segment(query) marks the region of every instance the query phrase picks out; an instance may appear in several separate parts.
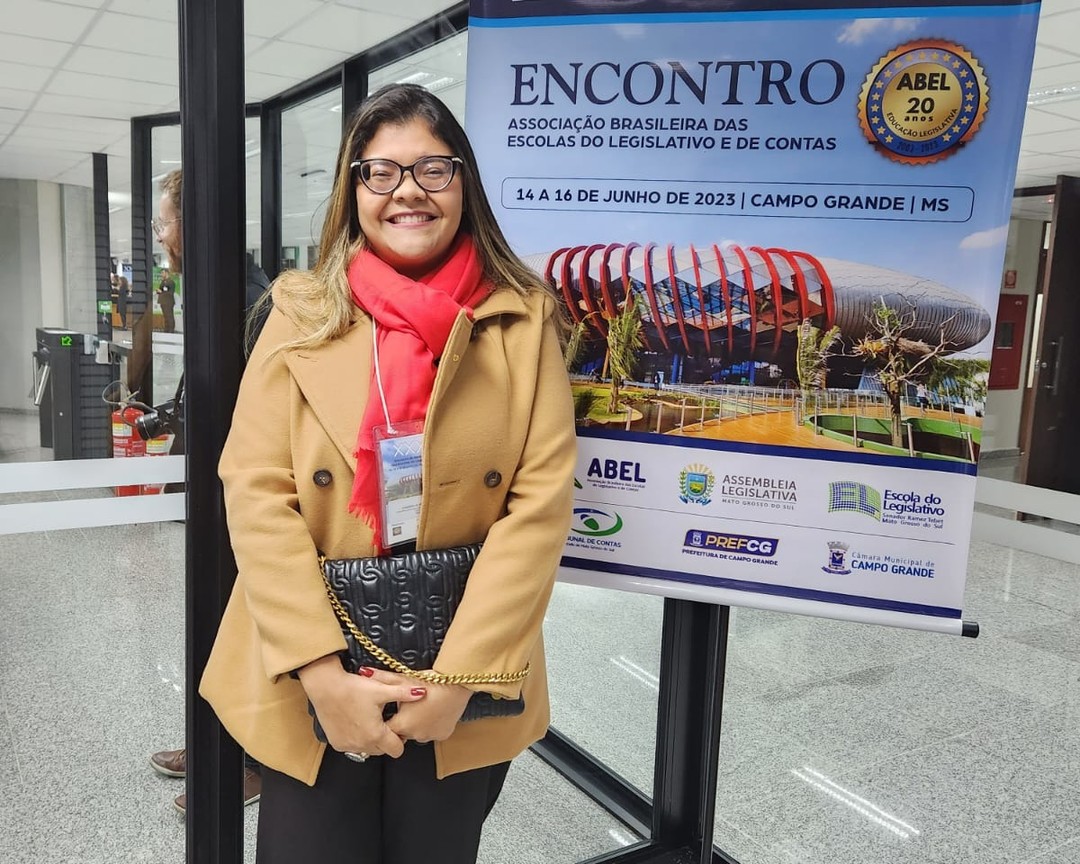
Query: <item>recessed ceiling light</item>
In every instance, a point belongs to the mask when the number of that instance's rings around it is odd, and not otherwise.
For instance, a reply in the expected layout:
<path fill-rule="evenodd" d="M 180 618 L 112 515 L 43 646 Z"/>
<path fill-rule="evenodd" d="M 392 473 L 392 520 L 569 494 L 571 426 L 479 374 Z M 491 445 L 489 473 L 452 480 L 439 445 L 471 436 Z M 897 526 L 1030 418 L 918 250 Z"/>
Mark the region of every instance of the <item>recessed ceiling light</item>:
<path fill-rule="evenodd" d="M 396 83 L 405 84 L 424 84 L 424 82 L 432 77 L 428 72 L 422 71 L 418 71 L 397 79 Z"/>
<path fill-rule="evenodd" d="M 1080 83 L 1074 83 L 1030 90 L 1027 100 L 1027 106 L 1035 106 L 1073 100 L 1080 97 Z"/>

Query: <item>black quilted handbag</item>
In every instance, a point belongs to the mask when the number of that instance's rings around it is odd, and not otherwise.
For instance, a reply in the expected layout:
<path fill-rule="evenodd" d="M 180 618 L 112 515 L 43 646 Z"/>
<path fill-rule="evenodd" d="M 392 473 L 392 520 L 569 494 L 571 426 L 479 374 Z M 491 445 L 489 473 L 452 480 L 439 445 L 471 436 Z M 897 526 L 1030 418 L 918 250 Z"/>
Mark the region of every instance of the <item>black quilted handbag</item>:
<path fill-rule="evenodd" d="M 434 684 L 486 684 L 519 682 L 529 675 L 529 666 L 512 673 L 443 674 L 431 671 L 450 624 L 464 594 L 467 578 L 482 545 L 476 544 L 443 549 L 417 551 L 396 555 L 350 559 L 319 559 L 328 596 L 340 623 L 349 648 L 342 664 L 352 674 L 361 666 L 385 669 Z M 525 708 L 523 698 L 510 700 L 485 693 L 474 693 L 460 721 L 521 715 Z M 320 740 L 326 741 L 316 716 L 315 729 Z M 387 716 L 397 707 L 391 702 Z"/>

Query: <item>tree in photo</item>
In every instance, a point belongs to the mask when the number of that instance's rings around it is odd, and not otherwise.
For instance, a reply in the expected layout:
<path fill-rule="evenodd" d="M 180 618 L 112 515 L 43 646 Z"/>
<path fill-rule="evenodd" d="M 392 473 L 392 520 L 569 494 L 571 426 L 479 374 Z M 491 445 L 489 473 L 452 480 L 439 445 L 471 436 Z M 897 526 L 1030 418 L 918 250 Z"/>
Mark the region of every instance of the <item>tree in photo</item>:
<path fill-rule="evenodd" d="M 573 372 L 575 367 L 579 360 L 584 346 L 584 338 L 587 325 L 587 319 L 583 319 L 574 324 L 570 330 L 570 334 L 564 349 L 564 360 L 566 368 L 568 372 Z"/>
<path fill-rule="evenodd" d="M 626 290 L 626 298 L 618 315 L 608 320 L 607 345 L 607 364 L 611 379 L 611 392 L 609 406 L 609 414 L 616 414 L 620 411 L 619 402 L 620 389 L 625 380 L 632 378 L 637 359 L 637 351 L 644 346 L 643 325 L 636 295 Z"/>
<path fill-rule="evenodd" d="M 950 401 L 954 399 L 965 405 L 979 405 L 984 403 L 988 393 L 988 381 L 990 361 L 984 358 L 938 357 L 932 363 L 926 379 L 926 385 L 932 394 L 945 394 Z"/>
<path fill-rule="evenodd" d="M 945 337 L 946 329 L 952 318 L 941 323 L 937 346 L 924 341 L 907 338 L 904 334 L 913 328 L 917 319 L 917 309 L 902 313 L 888 307 L 882 297 L 869 317 L 870 332 L 855 344 L 853 353 L 873 369 L 888 398 L 891 412 L 891 444 L 896 447 L 904 447 L 902 401 L 908 387 L 928 377 L 936 358 L 948 353 L 951 344 Z"/>
<path fill-rule="evenodd" d="M 835 349 L 840 340 L 841 332 L 839 326 L 834 326 L 823 332 L 819 327 L 814 326 L 809 318 L 804 318 L 797 330 L 796 370 L 804 401 L 812 391 L 822 391 L 826 389 L 829 357 L 835 354 Z"/>

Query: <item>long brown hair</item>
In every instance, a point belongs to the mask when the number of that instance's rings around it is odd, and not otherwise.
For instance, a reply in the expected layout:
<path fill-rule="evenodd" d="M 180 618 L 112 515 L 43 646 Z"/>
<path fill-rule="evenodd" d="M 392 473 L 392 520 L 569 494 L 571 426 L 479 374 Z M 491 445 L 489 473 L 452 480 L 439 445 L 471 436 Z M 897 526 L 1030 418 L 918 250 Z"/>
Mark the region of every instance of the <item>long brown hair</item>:
<path fill-rule="evenodd" d="M 463 160 L 460 170 L 463 186 L 463 208 L 461 230 L 471 232 L 486 278 L 497 288 L 509 288 L 524 294 L 534 290 L 550 292 L 550 288 L 511 249 L 497 223 L 481 183 L 475 155 L 463 129 L 446 105 L 423 87 L 411 84 L 389 84 L 365 100 L 350 117 L 341 141 L 333 185 L 321 234 L 317 262 L 313 272 L 288 271 L 277 280 L 289 297 L 289 313 L 305 335 L 279 348 L 312 347 L 341 335 L 348 328 L 354 309 L 347 277 L 348 264 L 365 243 L 357 214 L 355 186 L 357 179 L 349 164 L 361 158 L 365 148 L 384 125 L 403 125 L 418 119 L 426 122 L 433 136 L 445 143 L 450 152 Z"/>

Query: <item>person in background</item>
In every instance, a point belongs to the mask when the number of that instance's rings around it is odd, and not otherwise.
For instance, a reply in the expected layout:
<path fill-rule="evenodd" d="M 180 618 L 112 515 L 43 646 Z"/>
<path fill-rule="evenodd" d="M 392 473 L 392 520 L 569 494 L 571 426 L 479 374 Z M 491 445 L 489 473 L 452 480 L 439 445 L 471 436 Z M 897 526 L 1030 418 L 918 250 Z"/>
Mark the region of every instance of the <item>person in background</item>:
<path fill-rule="evenodd" d="M 160 275 L 160 279 L 156 294 L 157 300 L 163 315 L 163 331 L 169 333 L 175 332 L 175 317 L 174 313 L 175 303 L 176 284 L 168 268 L 163 268 Z"/>
<path fill-rule="evenodd" d="M 158 217 L 151 226 L 168 256 L 172 271 L 180 275 L 183 271 L 182 200 L 182 171 L 174 169 L 162 181 Z M 257 303 L 269 286 L 269 279 L 248 253 L 246 257 L 245 314 L 247 319 L 246 343 L 253 346 L 269 312 L 269 298 L 261 305 Z M 182 778 L 186 777 L 186 748 L 155 752 L 150 758 L 151 766 L 158 772 L 169 777 Z M 252 804 L 259 800 L 261 788 L 260 765 L 245 753 L 244 805 Z M 169 453 L 183 454 L 183 433 L 179 430 Z M 186 794 L 180 794 L 174 801 L 175 807 L 182 813 L 186 813 Z M 169 269 L 163 269 L 161 285 L 174 282 Z M 178 394 L 182 402 L 183 383 Z M 172 288 L 167 292 L 172 296 Z"/>
<path fill-rule="evenodd" d="M 110 298 L 114 309 L 119 316 L 119 276 L 115 272 L 110 274 Z M 121 326 L 126 329 L 126 324 L 121 317 Z"/>
<path fill-rule="evenodd" d="M 121 329 L 127 329 L 127 320 L 128 304 L 131 297 L 131 287 L 128 279 L 113 272 L 110 276 L 111 293 L 111 297 L 121 321 Z"/>
<path fill-rule="evenodd" d="M 541 628 L 571 516 L 575 454 L 574 411 L 558 333 L 557 302 L 548 287 L 512 253 L 493 216 L 466 133 L 441 101 L 418 85 L 396 84 L 377 91 L 346 123 L 314 271 L 286 271 L 275 281 L 273 310 L 247 365 L 219 468 L 238 576 L 200 687 L 227 730 L 264 765 L 256 860 L 260 864 L 362 862 L 373 864 L 475 863 L 482 824 L 500 792 L 511 760 L 544 735 L 550 718 Z M 364 557 L 407 549 L 436 549 L 478 542 L 484 542 L 435 663 L 437 672 L 505 676 L 531 669 L 517 684 L 439 685 L 367 667 L 350 676 L 338 656 L 347 646 L 320 577 L 319 552 L 333 558 Z M 418 534 L 384 549 L 374 430 L 405 421 L 423 423 L 423 479 Z M 458 722 L 474 690 L 525 701 L 523 715 Z M 323 745 L 314 734 L 309 702 L 330 742 Z M 387 722 L 382 711 L 392 702 L 398 710 Z"/>

